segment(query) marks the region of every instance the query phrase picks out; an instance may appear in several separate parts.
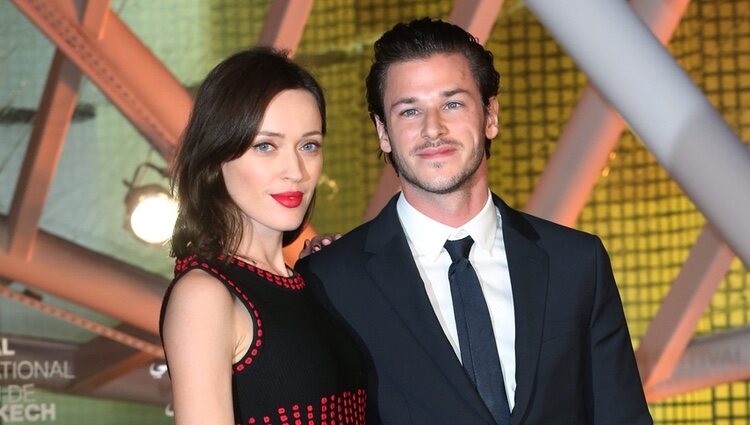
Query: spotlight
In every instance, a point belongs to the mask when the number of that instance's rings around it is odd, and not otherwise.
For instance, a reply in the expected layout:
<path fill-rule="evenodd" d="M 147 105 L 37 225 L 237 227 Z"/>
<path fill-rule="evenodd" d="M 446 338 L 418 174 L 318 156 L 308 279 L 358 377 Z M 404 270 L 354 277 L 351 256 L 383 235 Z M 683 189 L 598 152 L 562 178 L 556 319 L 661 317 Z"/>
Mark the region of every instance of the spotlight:
<path fill-rule="evenodd" d="M 125 198 L 127 226 L 137 238 L 149 244 L 162 244 L 170 238 L 177 215 L 177 204 L 165 188 L 157 184 L 149 184 L 143 185 L 139 183 L 142 178 L 144 167 L 156 170 L 165 178 L 167 174 L 166 171 L 149 163 L 143 163 L 137 167 L 131 182 L 123 181 L 129 190 Z"/>
<path fill-rule="evenodd" d="M 171 236 L 177 214 L 177 204 L 163 187 L 155 184 L 132 188 L 126 198 L 126 203 L 130 217 L 129 222 L 131 231 L 140 239 L 150 244 L 161 244 L 168 240 Z"/>

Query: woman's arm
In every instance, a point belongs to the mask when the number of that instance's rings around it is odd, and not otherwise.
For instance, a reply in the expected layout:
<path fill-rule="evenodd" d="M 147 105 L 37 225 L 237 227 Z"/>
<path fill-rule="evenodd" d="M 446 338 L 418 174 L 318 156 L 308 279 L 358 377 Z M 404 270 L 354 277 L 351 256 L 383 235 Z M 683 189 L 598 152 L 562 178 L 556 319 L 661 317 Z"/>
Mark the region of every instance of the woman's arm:
<path fill-rule="evenodd" d="M 185 274 L 175 285 L 172 291 L 164 318 L 163 331 L 163 340 L 171 378 L 176 425 L 234 424 L 231 383 L 231 366 L 236 346 L 233 298 L 229 291 L 212 276 L 201 270 L 192 270 Z"/>

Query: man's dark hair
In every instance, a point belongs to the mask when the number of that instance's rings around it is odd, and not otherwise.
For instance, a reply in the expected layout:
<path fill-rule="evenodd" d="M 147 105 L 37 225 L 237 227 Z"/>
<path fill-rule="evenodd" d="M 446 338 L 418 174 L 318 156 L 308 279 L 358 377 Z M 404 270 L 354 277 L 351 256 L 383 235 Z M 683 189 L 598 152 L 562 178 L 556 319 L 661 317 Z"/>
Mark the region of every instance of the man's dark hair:
<path fill-rule="evenodd" d="M 494 68 L 492 53 L 484 48 L 477 39 L 459 26 L 431 18 L 422 18 L 406 23 L 399 23 L 380 37 L 374 44 L 374 60 L 366 80 L 368 110 L 374 122 L 375 116 L 387 127 L 384 109 L 384 96 L 387 72 L 390 66 L 397 63 L 418 59 L 423 59 L 436 54 L 448 54 L 459 53 L 465 56 L 478 87 L 484 106 L 488 107 L 490 98 L 498 94 L 500 74 Z M 491 140 L 486 139 L 485 150 L 488 157 Z M 391 160 L 391 154 L 387 154 L 388 159 Z"/>
<path fill-rule="evenodd" d="M 174 163 L 172 178 L 172 190 L 177 196 L 179 211 L 171 242 L 173 256 L 180 258 L 195 254 L 209 258 L 221 255 L 234 254 L 243 236 L 242 212 L 228 193 L 222 172 L 222 164 L 240 157 L 248 150 L 257 134 L 268 105 L 275 96 L 284 90 L 301 89 L 308 91 L 316 101 L 322 121 L 322 134 L 326 133 L 326 113 L 322 88 L 308 72 L 288 59 L 285 52 L 265 47 L 258 47 L 236 53 L 218 64 L 208 75 L 198 90 L 192 112 Z M 312 201 L 298 230 L 283 233 L 283 245 L 291 243 L 299 234 L 309 219 L 313 203 Z"/>

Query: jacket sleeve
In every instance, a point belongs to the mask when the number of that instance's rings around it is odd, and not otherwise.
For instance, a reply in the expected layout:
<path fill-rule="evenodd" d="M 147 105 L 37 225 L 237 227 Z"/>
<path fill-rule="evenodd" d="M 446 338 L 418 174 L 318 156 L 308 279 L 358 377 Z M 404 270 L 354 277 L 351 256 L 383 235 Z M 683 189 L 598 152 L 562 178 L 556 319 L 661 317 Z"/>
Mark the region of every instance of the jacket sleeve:
<path fill-rule="evenodd" d="M 595 238 L 595 261 L 596 285 L 590 324 L 590 343 L 592 391 L 591 395 L 594 420 L 594 424 L 601 425 L 625 424 L 632 425 L 653 423 L 645 399 L 642 386 L 635 359 L 620 297 L 614 279 L 609 257 L 599 238 Z"/>

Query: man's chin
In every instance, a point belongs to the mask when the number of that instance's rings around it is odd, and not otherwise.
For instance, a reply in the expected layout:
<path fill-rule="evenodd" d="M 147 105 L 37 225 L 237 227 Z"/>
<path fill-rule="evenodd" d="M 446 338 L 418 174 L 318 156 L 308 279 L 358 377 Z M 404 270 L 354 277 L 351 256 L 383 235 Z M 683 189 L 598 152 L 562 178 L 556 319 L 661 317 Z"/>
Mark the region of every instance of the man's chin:
<path fill-rule="evenodd" d="M 411 185 L 425 192 L 436 194 L 448 194 L 460 189 L 463 182 L 459 181 L 455 178 L 445 178 L 445 177 L 429 179 L 409 179 L 402 175 Z"/>

